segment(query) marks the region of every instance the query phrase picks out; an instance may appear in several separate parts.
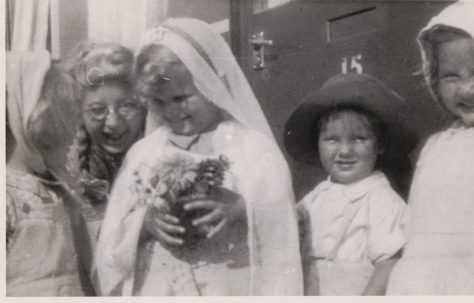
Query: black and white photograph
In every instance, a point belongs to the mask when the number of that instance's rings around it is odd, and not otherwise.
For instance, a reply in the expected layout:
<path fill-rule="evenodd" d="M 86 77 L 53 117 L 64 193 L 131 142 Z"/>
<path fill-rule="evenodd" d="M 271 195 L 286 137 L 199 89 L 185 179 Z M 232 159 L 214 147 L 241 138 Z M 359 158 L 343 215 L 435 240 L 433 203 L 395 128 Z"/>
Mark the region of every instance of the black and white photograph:
<path fill-rule="evenodd" d="M 354 301 L 370 296 L 385 300 L 419 298 L 474 299 L 474 0 L 4 0 L 4 105 L 0 114 L 5 159 L 2 192 L 5 243 L 3 251 L 4 298 L 27 297 L 119 297 L 167 300 L 173 297 L 217 297 L 280 300 L 303 300 L 307 296 L 352 296 Z"/>

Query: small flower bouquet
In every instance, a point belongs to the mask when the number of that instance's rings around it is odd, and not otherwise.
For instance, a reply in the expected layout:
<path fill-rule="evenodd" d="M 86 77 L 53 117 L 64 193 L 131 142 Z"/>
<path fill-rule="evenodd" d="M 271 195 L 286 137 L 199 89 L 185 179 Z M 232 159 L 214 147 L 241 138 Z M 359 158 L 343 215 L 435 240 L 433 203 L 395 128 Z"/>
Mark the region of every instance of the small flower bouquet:
<path fill-rule="evenodd" d="M 178 153 L 171 157 L 158 162 L 154 167 L 142 167 L 134 173 L 135 180 L 133 188 L 138 198 L 137 204 L 144 205 L 150 204 L 158 208 L 167 207 L 170 211 L 170 213 L 180 219 L 180 223 L 186 230 L 184 237 L 185 243 L 191 243 L 206 237 L 208 232 L 208 228 L 202 226 L 199 228 L 191 224 L 193 220 L 206 214 L 209 211 L 204 209 L 189 211 L 184 210 L 184 204 L 197 200 L 205 200 L 211 195 L 213 191 L 222 185 L 224 180 L 226 171 L 229 169 L 230 164 L 227 158 L 222 155 L 216 159 L 206 159 L 196 163 L 192 157 Z M 145 178 L 139 171 L 145 171 Z"/>

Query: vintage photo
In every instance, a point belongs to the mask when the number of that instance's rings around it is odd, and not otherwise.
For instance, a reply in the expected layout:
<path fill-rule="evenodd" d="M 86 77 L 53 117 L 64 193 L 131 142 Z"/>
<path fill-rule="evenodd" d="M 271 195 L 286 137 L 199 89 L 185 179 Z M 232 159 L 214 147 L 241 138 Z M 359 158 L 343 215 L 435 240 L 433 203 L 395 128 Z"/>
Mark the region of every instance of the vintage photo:
<path fill-rule="evenodd" d="M 4 109 L 5 151 L 5 297 L 299 296 L 474 296 L 474 1 L 432 0 L 61 0 L 5 0 L 5 105 Z"/>

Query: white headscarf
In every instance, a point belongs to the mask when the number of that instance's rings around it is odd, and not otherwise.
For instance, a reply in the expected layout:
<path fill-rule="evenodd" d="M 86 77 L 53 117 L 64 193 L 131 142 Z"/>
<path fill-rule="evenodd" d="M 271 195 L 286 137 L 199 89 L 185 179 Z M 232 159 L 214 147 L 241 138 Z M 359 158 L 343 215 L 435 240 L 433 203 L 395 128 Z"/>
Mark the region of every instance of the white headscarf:
<path fill-rule="evenodd" d="M 27 127 L 28 120 L 39 100 L 44 80 L 47 73 L 51 65 L 50 54 L 46 51 L 38 51 L 34 52 L 27 52 L 7 53 L 7 69 L 6 73 L 7 85 L 7 96 L 8 116 L 11 129 L 16 141 L 16 149 L 20 151 L 24 156 L 29 168 L 36 172 L 40 173 L 45 171 L 45 165 L 41 154 L 33 147 L 29 145 L 26 139 Z"/>
<path fill-rule="evenodd" d="M 247 216 L 249 231 L 248 239 L 250 255 L 250 279 L 251 293 L 257 295 L 270 294 L 302 294 L 301 258 L 298 245 L 296 215 L 289 171 L 283 156 L 276 143 L 261 108 L 225 40 L 206 23 L 193 19 L 169 19 L 160 28 L 149 30 L 141 49 L 151 45 L 162 45 L 173 51 L 189 70 L 193 77 L 195 86 L 206 97 L 252 131 L 245 130 L 245 134 L 252 144 L 252 148 L 242 148 L 241 164 L 247 174 L 246 178 L 241 178 L 238 183 L 247 202 Z M 145 207 L 135 208 L 135 195 L 130 189 L 131 177 L 140 165 L 150 163 L 163 154 L 166 146 L 168 129 L 162 127 L 135 144 L 129 152 L 113 187 L 105 217 L 102 225 L 95 258 L 97 283 L 100 294 L 109 295 L 119 290 L 121 294 L 129 295 L 133 294 L 135 266 L 137 257 L 140 233 L 146 211 Z M 216 130 L 214 147 L 227 140 L 237 148 L 233 135 L 226 137 L 225 123 L 221 123 L 221 129 Z M 243 150 L 262 151 L 262 157 L 245 158 Z M 269 156 L 270 170 L 261 169 L 260 163 L 264 168 L 265 155 Z M 258 138 L 255 145 L 250 137 Z"/>
<path fill-rule="evenodd" d="M 215 32 L 210 25 L 200 20 L 183 18 L 175 19 L 171 18 L 164 22 L 162 26 L 150 30 L 146 33 L 139 51 L 150 45 L 162 45 L 173 51 L 189 70 L 193 77 L 195 86 L 206 97 L 217 106 L 225 110 L 241 123 L 273 139 L 273 134 L 261 108 L 247 80 L 238 64 L 227 43 L 219 33 Z"/>
<path fill-rule="evenodd" d="M 438 15 L 432 18 L 425 28 L 423 28 L 418 36 L 418 42 L 420 47 L 425 78 L 431 93 L 437 100 L 438 97 L 434 94 L 433 87 L 433 80 L 430 72 L 432 61 L 434 60 L 433 53 L 433 45 L 427 40 L 427 34 L 434 26 L 441 25 L 460 29 L 465 31 L 474 38 L 474 2 L 460 1 L 451 5 L 445 9 Z"/>

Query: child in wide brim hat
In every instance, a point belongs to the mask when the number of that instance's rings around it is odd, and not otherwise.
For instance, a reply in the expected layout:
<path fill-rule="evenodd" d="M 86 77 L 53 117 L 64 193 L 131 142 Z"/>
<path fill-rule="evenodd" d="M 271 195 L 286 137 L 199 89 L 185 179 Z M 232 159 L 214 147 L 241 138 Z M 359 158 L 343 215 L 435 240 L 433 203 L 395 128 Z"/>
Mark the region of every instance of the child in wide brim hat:
<path fill-rule="evenodd" d="M 315 127 L 320 116 L 325 112 L 345 107 L 358 107 L 373 113 L 381 118 L 390 134 L 388 142 L 389 149 L 385 151 L 384 156 L 385 161 L 400 159 L 413 149 L 419 140 L 413 125 L 413 119 L 409 113 L 409 105 L 404 99 L 373 76 L 366 74 L 354 74 L 339 74 L 326 81 L 321 88 L 307 95 L 302 103 L 291 115 L 286 123 L 284 143 L 285 147 L 293 158 L 314 165 L 319 165 L 319 160 L 315 132 Z"/>
<path fill-rule="evenodd" d="M 285 148 L 297 159 L 322 166 L 330 177 L 316 186 L 298 205 L 300 218 L 303 265 L 305 272 L 305 294 L 338 295 L 384 294 L 389 275 L 405 242 L 403 226 L 406 210 L 405 202 L 392 188 L 383 171 L 389 165 L 397 166 L 397 159 L 404 159 L 417 142 L 416 132 L 410 128 L 410 118 L 407 111 L 408 107 L 404 100 L 374 77 L 368 75 L 346 74 L 332 77 L 317 91 L 311 94 L 291 116 L 286 126 Z"/>

